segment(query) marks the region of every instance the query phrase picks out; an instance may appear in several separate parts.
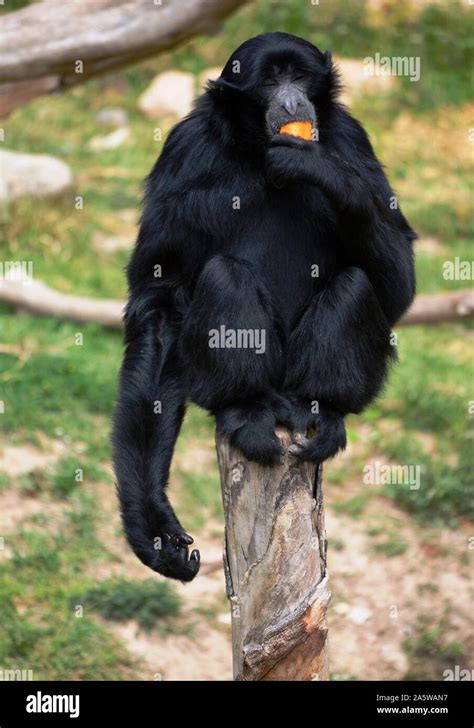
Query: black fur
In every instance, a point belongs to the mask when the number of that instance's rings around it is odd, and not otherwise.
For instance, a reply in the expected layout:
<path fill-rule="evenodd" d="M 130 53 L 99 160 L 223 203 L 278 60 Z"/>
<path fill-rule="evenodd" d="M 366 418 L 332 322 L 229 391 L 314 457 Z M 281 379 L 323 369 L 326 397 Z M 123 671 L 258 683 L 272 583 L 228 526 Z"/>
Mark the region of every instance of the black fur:
<path fill-rule="evenodd" d="M 276 463 L 282 454 L 273 429 L 280 422 L 299 435 L 291 449 L 297 458 L 322 461 L 346 446 L 344 415 L 362 410 L 381 390 L 394 349 L 389 342 L 390 329 L 409 306 L 415 291 L 412 246 L 415 235 L 400 210 L 391 203 L 395 198 L 363 128 L 337 100 L 339 86 L 329 53 L 322 53 L 306 41 L 283 33 L 270 33 L 248 40 L 232 56 L 218 81 L 211 83 L 191 114 L 173 129 L 149 177 L 138 241 L 128 267 L 130 296 L 125 316 L 126 344 L 114 430 L 114 459 L 125 530 L 131 546 L 144 563 L 162 574 L 187 582 L 199 571 L 199 551 L 187 552 L 192 539 L 183 530 L 165 495 L 171 458 L 188 399 L 214 413 L 218 427 L 248 458 L 267 464 Z M 269 137 L 267 75 L 273 67 L 296 69 L 316 118 L 320 141 L 312 143 L 281 135 Z M 210 348 L 209 331 L 221 328 L 265 331 L 265 350 L 261 354 L 250 348 Z M 240 60 L 240 73 L 233 73 L 233 61 Z"/>

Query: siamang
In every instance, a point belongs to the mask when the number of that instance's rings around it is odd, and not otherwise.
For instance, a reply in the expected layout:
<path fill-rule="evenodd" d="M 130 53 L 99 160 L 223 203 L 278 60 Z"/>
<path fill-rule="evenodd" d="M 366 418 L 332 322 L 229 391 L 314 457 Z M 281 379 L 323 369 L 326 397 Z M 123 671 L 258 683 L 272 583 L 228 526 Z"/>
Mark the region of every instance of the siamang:
<path fill-rule="evenodd" d="M 190 114 L 173 128 L 148 179 L 138 239 L 127 269 L 130 295 L 125 314 L 125 350 L 113 431 L 114 461 L 125 533 L 136 555 L 155 572 L 189 582 L 199 572 L 200 551 L 187 549 L 193 540 L 182 527 L 165 494 L 172 455 L 188 399 L 214 415 L 217 427 L 248 459 L 268 465 L 278 462 L 283 453 L 274 428 L 280 423 L 294 433 L 291 456 L 320 463 L 346 446 L 344 416 L 361 412 L 380 391 L 394 353 L 390 330 L 412 301 L 414 294 L 413 240 L 417 237 L 404 217 L 364 129 L 337 100 L 340 84 L 329 52 L 324 53 L 305 40 L 280 32 L 263 34 L 246 41 L 234 52 L 217 81 L 210 82 Z M 280 133 L 282 124 L 310 120 L 314 135 L 311 141 Z"/>

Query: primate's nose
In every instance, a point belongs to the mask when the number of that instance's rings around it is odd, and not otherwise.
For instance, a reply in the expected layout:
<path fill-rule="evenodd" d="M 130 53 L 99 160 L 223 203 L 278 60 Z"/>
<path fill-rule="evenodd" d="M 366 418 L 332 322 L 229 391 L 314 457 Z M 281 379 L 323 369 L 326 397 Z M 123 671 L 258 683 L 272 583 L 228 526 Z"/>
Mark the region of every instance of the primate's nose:
<path fill-rule="evenodd" d="M 294 116 L 297 110 L 299 104 L 300 98 L 300 93 L 290 85 L 286 85 L 281 87 L 278 93 L 277 99 L 283 109 L 292 116 Z"/>
<path fill-rule="evenodd" d="M 298 105 L 298 99 L 293 96 L 289 95 L 283 99 L 282 104 L 284 108 L 289 114 L 293 116 L 296 112 Z"/>

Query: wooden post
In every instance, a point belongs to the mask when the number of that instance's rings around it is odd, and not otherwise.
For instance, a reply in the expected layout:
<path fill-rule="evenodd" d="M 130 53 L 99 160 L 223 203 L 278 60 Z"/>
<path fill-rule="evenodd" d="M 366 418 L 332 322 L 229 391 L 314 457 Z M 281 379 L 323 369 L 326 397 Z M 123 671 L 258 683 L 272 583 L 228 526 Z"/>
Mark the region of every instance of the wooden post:
<path fill-rule="evenodd" d="M 330 596 L 326 563 L 326 547 L 322 487 L 322 467 L 299 462 L 287 452 L 291 441 L 288 431 L 278 431 L 285 452 L 282 464 L 272 467 L 265 467 L 249 461 L 223 437 L 217 436 L 216 443 L 221 480 L 225 517 L 224 563 L 227 593 L 231 604 L 234 676 L 236 680 L 328 680 L 327 631 L 326 614 Z"/>

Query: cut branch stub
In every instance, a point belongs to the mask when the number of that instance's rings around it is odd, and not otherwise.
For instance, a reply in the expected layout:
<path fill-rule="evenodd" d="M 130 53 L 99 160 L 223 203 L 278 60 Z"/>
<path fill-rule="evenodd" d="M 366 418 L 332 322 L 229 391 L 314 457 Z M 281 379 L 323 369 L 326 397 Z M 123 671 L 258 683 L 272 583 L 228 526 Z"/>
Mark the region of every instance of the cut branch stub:
<path fill-rule="evenodd" d="M 225 515 L 226 532 L 224 557 L 227 589 L 232 611 L 234 677 L 239 680 L 328 680 L 326 612 L 330 596 L 326 563 L 326 547 L 320 467 L 299 462 L 286 451 L 291 443 L 289 433 L 282 431 L 278 433 L 286 452 L 280 465 L 267 468 L 250 462 L 224 438 L 216 437 Z"/>

